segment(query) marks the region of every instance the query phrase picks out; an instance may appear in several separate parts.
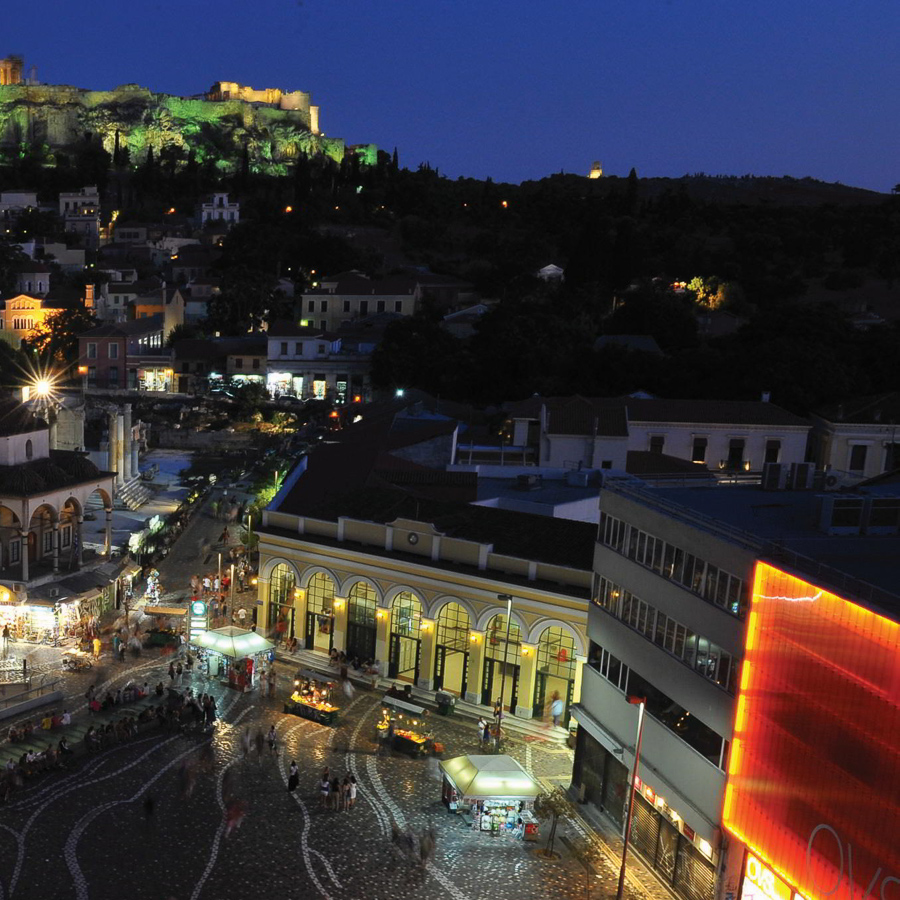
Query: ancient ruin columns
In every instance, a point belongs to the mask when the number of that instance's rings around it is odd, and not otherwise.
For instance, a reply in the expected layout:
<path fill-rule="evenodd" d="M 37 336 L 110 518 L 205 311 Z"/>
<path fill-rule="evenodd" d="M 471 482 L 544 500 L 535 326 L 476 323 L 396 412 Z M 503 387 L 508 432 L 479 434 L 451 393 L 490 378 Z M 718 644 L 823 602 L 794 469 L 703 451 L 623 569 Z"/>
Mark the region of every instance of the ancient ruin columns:
<path fill-rule="evenodd" d="M 124 476 L 125 482 L 129 481 L 136 473 L 132 471 L 133 428 L 132 427 L 132 407 L 130 403 L 125 403 L 123 410 L 123 424 L 124 442 L 122 452 Z"/>

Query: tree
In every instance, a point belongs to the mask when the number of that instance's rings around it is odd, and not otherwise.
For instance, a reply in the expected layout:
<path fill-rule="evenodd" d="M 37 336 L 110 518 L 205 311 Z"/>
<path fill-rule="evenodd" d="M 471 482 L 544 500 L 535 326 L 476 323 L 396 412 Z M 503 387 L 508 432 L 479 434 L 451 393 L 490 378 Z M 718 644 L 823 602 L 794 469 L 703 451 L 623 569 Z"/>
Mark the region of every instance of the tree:
<path fill-rule="evenodd" d="M 559 818 L 574 818 L 576 814 L 574 805 L 565 792 L 561 788 L 557 787 L 552 790 L 539 795 L 535 803 L 535 812 L 540 820 L 550 820 L 550 828 L 546 847 L 541 851 L 544 856 L 554 858 L 559 855 L 554 853 L 554 847 Z"/>
<path fill-rule="evenodd" d="M 92 314 L 82 304 L 61 309 L 34 329 L 27 340 L 28 347 L 36 352 L 45 363 L 71 364 L 78 356 L 78 335 L 97 324 Z"/>

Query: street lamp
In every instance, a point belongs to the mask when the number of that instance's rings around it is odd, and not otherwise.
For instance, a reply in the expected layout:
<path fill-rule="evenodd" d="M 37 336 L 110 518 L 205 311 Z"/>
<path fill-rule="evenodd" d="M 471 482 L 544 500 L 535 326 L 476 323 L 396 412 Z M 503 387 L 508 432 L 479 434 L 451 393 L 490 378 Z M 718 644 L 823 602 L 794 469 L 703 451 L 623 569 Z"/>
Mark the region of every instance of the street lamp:
<path fill-rule="evenodd" d="M 639 709 L 634 764 L 631 776 L 628 807 L 626 818 L 622 857 L 616 896 L 616 900 L 622 900 L 623 896 L 626 871 L 626 861 L 629 843 L 631 825 L 635 800 L 635 783 L 638 776 L 646 698 L 629 695 L 627 699 L 630 704 L 638 705 Z"/>
<path fill-rule="evenodd" d="M 498 594 L 498 600 L 507 602 L 507 619 L 506 640 L 504 652 L 504 660 L 501 681 L 500 703 L 499 704 L 497 728 L 497 749 L 499 750 L 501 735 L 501 727 L 503 715 L 503 706 L 505 691 L 506 671 L 507 673 L 511 622 L 512 596 L 505 594 Z"/>

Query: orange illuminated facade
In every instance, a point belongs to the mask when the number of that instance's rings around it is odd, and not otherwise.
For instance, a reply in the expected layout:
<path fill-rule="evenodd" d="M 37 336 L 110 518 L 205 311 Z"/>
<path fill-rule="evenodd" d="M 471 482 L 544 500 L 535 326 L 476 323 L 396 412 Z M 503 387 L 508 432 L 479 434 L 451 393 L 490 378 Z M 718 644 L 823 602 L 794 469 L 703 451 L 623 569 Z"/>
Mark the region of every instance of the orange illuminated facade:
<path fill-rule="evenodd" d="M 900 900 L 900 624 L 765 563 L 756 564 L 723 813 L 724 826 L 748 847 L 743 884 L 744 899 L 797 900 L 797 894 L 808 900 Z"/>

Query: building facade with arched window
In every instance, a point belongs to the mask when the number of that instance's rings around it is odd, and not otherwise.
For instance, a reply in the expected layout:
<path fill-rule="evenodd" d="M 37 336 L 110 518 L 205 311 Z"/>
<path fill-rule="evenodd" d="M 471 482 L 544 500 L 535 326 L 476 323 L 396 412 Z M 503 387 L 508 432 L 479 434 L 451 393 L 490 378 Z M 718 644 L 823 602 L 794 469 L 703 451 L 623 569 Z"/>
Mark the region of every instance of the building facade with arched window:
<path fill-rule="evenodd" d="M 492 706 L 502 697 L 504 707 L 520 718 L 549 718 L 550 699 L 558 693 L 568 707 L 578 701 L 587 643 L 587 619 L 595 525 L 476 507 L 464 507 L 452 535 L 428 521 L 399 518 L 383 523 L 341 517 L 335 521 L 291 514 L 282 509 L 266 511 L 259 533 L 259 595 L 264 623 L 286 615 L 284 605 L 293 603 L 294 634 L 306 649 L 326 656 L 333 647 L 361 660 L 378 659 L 383 675 L 427 691 L 442 690 L 479 705 Z M 496 524 L 498 538 L 491 543 L 475 537 Z M 505 595 L 512 596 L 512 612 L 508 622 Z"/>

